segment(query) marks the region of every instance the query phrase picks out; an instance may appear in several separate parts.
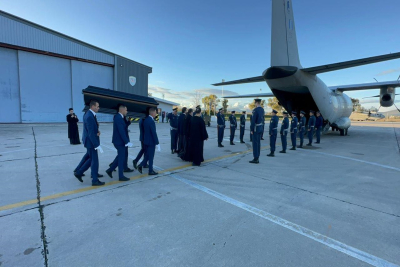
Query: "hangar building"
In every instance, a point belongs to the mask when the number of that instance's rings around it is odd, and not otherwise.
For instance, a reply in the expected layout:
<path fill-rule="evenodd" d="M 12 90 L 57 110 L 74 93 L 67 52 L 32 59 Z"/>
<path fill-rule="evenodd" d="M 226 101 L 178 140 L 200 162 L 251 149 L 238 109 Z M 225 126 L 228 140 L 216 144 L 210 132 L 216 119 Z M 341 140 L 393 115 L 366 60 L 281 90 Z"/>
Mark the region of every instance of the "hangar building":
<path fill-rule="evenodd" d="M 145 65 L 123 57 L 49 29 L 0 10 L 0 123 L 36 123 L 65 122 L 68 109 L 72 107 L 80 120 L 82 119 L 84 105 L 82 89 L 92 86 L 144 96 L 148 96 L 148 74 L 152 72 L 152 68 Z M 104 114 L 99 114 L 98 121 L 112 121 L 112 115 Z"/>

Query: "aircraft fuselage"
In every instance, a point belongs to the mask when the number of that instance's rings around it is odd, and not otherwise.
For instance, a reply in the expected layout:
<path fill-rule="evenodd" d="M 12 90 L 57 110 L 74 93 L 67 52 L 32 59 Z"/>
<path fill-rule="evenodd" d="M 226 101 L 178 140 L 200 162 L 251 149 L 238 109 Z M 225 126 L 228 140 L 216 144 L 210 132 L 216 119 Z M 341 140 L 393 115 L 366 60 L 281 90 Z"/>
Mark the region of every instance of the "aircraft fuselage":
<path fill-rule="evenodd" d="M 282 106 L 289 112 L 295 111 L 299 114 L 300 110 L 304 111 L 308 114 L 309 110 L 319 110 L 324 119 L 328 121 L 333 126 L 343 129 L 348 129 L 351 124 L 349 117 L 351 115 L 353 107 L 351 100 L 345 93 L 333 91 L 327 87 L 325 83 L 315 75 L 304 72 L 295 67 L 289 66 L 283 66 L 279 67 L 275 67 L 271 67 L 264 71 L 263 76 L 268 85 Z"/>

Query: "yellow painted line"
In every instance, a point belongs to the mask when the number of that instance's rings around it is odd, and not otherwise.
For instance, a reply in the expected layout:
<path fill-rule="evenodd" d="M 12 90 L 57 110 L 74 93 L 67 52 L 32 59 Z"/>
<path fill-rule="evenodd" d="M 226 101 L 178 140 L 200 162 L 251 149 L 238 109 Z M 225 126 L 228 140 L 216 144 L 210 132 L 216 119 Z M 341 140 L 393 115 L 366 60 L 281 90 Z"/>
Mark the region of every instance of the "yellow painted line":
<path fill-rule="evenodd" d="M 41 197 L 41 201 L 51 200 L 67 196 L 84 192 L 87 192 L 92 190 L 104 188 L 105 186 L 109 186 L 121 183 L 127 183 L 117 180 L 105 184 L 105 185 L 100 187 L 96 186 L 91 186 L 78 189 L 64 192 L 43 197 Z M 28 200 L 16 203 L 3 206 L 0 207 L 0 211 L 4 211 L 7 210 L 21 207 L 34 204 L 37 204 L 37 199 Z M 204 163 L 215 161 L 232 157 L 239 155 L 246 154 L 252 152 L 252 150 L 245 150 L 237 153 L 225 155 L 218 157 L 210 159 L 204 161 Z M 192 164 L 186 164 L 184 165 L 175 167 L 160 171 L 159 170 L 159 174 L 170 172 L 187 168 L 192 166 Z M 134 176 L 130 178 L 132 182 L 132 180 L 136 180 L 144 177 L 148 177 L 148 174 L 142 174 L 140 175 Z M 270 147 L 261 147 L 261 151 Z"/>

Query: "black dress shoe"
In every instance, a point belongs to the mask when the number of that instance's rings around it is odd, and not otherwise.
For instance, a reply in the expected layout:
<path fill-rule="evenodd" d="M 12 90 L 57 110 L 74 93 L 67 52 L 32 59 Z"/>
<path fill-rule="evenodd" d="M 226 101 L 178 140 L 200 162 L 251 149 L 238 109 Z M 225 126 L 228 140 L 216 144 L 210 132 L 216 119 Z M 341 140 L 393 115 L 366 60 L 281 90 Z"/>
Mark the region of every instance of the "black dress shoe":
<path fill-rule="evenodd" d="M 310 143 L 308 143 L 307 146 L 312 146 L 312 144 Z"/>
<path fill-rule="evenodd" d="M 218 144 L 218 147 L 225 147 L 221 144 L 222 143 Z"/>
<path fill-rule="evenodd" d="M 320 142 L 316 142 L 316 144 L 320 144 Z"/>
<path fill-rule="evenodd" d="M 124 176 L 125 177 L 119 178 L 119 181 L 128 181 L 131 179 L 129 178 L 128 178 Z"/>
<path fill-rule="evenodd" d="M 259 162 L 259 160 L 258 159 L 254 159 L 251 161 L 249 161 L 249 163 L 258 164 Z"/>
<path fill-rule="evenodd" d="M 150 168 L 148 167 L 150 166 L 146 165 L 142 168 Z"/>
<path fill-rule="evenodd" d="M 198 164 L 192 163 L 192 166 L 198 166 L 199 168 L 200 164 Z"/>
<path fill-rule="evenodd" d="M 158 175 L 158 173 L 154 171 L 147 173 L 150 175 Z"/>
<path fill-rule="evenodd" d="M 106 170 L 107 175 L 111 178 L 113 178 L 112 173 L 113 172 L 109 169 Z"/>
<path fill-rule="evenodd" d="M 274 157 L 274 155 L 275 157 L 274 152 L 269 153 L 267 156 L 270 157 Z"/>
<path fill-rule="evenodd" d="M 176 152 L 173 150 L 171 150 L 171 154 L 174 154 Z"/>
<path fill-rule="evenodd" d="M 232 142 L 230 142 L 230 145 L 236 145 Z"/>
<path fill-rule="evenodd" d="M 289 150 L 297 150 L 295 149 L 297 148 L 293 147 Z"/>
<path fill-rule="evenodd" d="M 133 160 L 133 165 L 136 170 L 137 168 L 137 161 L 135 160 Z"/>
<path fill-rule="evenodd" d="M 131 172 L 135 171 L 129 168 L 126 168 L 126 170 L 125 168 L 123 172 Z"/>
<path fill-rule="evenodd" d="M 142 175 L 142 166 L 138 166 L 138 170 Z"/>
<path fill-rule="evenodd" d="M 283 150 L 278 153 L 287 153 L 285 152 L 287 151 Z"/>
<path fill-rule="evenodd" d="M 83 183 L 82 176 L 83 175 L 80 175 L 75 172 L 74 175 L 79 181 Z"/>
<path fill-rule="evenodd" d="M 98 178 L 104 177 L 104 175 L 100 174 L 98 174 Z"/>
<path fill-rule="evenodd" d="M 299 147 L 298 145 L 298 148 L 302 148 L 304 147 L 300 145 Z"/>
<path fill-rule="evenodd" d="M 246 143 L 244 141 L 240 141 L 240 143 Z"/>
<path fill-rule="evenodd" d="M 263 138 L 261 138 L 261 140 L 266 140 Z"/>
<path fill-rule="evenodd" d="M 105 184 L 105 182 L 102 182 L 98 180 L 94 181 L 96 182 L 92 182 L 92 186 L 101 186 Z"/>

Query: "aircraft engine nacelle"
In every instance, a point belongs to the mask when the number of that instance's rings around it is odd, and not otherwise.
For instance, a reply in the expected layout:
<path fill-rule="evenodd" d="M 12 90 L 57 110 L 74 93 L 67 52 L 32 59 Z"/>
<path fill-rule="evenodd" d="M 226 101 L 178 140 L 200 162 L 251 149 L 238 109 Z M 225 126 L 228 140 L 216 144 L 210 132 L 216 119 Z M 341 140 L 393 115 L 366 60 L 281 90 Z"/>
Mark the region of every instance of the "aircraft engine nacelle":
<path fill-rule="evenodd" d="M 395 98 L 395 88 L 391 87 L 382 87 L 380 90 L 380 105 L 383 107 L 390 107 L 394 104 Z"/>

